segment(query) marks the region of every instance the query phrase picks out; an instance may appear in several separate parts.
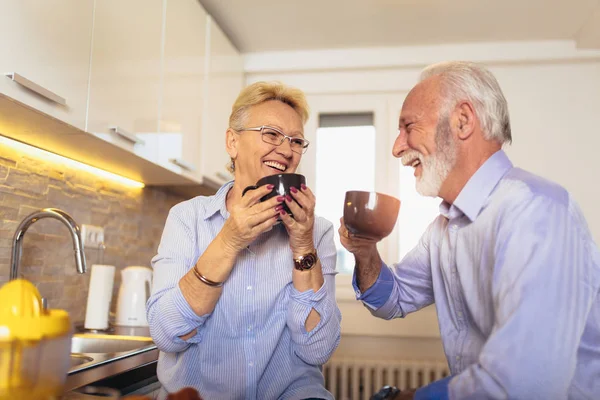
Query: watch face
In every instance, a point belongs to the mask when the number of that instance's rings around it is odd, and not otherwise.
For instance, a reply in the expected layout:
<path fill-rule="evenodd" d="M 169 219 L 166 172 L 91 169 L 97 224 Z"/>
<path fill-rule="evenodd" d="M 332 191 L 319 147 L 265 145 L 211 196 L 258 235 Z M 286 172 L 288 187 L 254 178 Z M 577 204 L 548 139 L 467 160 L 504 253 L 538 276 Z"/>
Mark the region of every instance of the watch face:
<path fill-rule="evenodd" d="M 304 269 L 309 269 L 313 267 L 316 262 L 316 257 L 312 254 L 308 254 L 310 255 L 305 256 L 302 261 L 302 265 Z"/>

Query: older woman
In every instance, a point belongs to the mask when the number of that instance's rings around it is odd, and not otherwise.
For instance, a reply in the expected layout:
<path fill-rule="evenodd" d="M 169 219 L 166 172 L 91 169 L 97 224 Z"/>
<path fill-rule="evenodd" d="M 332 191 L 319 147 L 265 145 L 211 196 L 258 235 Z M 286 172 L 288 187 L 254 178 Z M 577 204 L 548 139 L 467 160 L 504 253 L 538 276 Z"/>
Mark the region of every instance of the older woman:
<path fill-rule="evenodd" d="M 154 285 L 147 309 L 151 334 L 160 351 L 158 377 L 163 386 L 161 398 L 184 387 L 194 387 L 207 399 L 334 399 L 325 388 L 320 366 L 326 362 L 339 343 L 341 316 L 335 300 L 335 273 L 336 254 L 331 223 L 314 215 L 315 195 L 305 186 L 291 189 L 291 196 L 259 201 L 274 188 L 266 185 L 242 195 L 243 189 L 268 175 L 295 172 L 309 143 L 304 139 L 303 126 L 309 116 L 305 95 L 299 90 L 276 83 L 259 82 L 244 88 L 233 106 L 226 135 L 226 145 L 235 179 L 221 187 L 214 196 L 194 198 L 177 205 L 170 211 L 157 254 L 153 259 Z M 317 260 L 312 269 L 303 268 L 295 261 L 308 256 Z M 293 218 L 282 209 L 284 201 L 293 214 Z"/>

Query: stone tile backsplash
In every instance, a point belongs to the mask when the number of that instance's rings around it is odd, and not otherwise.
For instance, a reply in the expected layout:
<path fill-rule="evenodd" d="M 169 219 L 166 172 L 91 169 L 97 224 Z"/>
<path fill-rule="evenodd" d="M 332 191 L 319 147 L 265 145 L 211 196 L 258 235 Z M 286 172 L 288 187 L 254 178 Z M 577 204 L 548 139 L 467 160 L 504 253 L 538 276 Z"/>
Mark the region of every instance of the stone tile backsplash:
<path fill-rule="evenodd" d="M 73 321 L 84 321 L 91 265 L 98 263 L 115 265 L 117 269 L 111 307 L 114 312 L 120 281 L 120 269 L 132 265 L 150 266 L 150 259 L 155 256 L 169 208 L 186 199 L 158 188 L 131 188 L 57 161 L 16 149 L 0 143 L 0 285 L 9 280 L 12 239 L 17 226 L 24 217 L 41 208 L 52 207 L 62 209 L 71 215 L 79 225 L 88 224 L 104 227 L 105 251 L 86 249 L 88 273 L 80 275 L 76 272 L 71 239 L 65 226 L 54 219 L 39 220 L 30 227 L 24 238 L 23 254 L 20 266 L 20 276 L 36 284 L 42 295 L 48 299 L 50 308 L 60 308 L 68 311 Z"/>

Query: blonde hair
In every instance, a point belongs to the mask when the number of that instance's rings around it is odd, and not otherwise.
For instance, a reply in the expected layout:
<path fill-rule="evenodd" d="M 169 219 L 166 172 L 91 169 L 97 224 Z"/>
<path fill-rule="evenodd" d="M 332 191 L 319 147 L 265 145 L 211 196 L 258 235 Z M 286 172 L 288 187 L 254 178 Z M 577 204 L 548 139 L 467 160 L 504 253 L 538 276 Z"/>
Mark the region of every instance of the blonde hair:
<path fill-rule="evenodd" d="M 253 106 L 258 105 L 271 100 L 276 100 L 284 103 L 293 108 L 300 117 L 304 125 L 309 117 L 309 107 L 304 93 L 299 89 L 293 87 L 287 86 L 280 82 L 267 82 L 261 81 L 252 84 L 246 87 L 241 91 L 232 107 L 232 112 L 229 119 L 229 126 L 235 130 L 240 130 L 243 128 L 249 113 L 249 109 Z"/>
<path fill-rule="evenodd" d="M 249 116 L 249 112 L 252 107 L 272 100 L 276 100 L 286 104 L 293 108 L 296 113 L 300 116 L 303 125 L 307 122 L 310 112 L 306 97 L 303 91 L 276 81 L 272 82 L 259 81 L 248 86 L 243 89 L 238 96 L 232 107 L 232 111 L 229 118 L 229 127 L 234 130 L 238 131 L 243 129 Z M 229 172 L 233 173 L 234 169 L 234 161 L 232 158 L 231 163 L 228 167 Z"/>

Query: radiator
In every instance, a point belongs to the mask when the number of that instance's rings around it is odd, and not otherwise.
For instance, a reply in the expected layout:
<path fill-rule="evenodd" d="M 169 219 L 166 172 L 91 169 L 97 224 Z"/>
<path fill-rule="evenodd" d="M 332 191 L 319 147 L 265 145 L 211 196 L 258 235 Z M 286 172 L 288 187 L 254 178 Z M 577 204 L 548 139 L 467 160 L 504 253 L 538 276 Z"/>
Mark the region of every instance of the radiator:
<path fill-rule="evenodd" d="M 421 361 L 399 360 L 391 361 L 371 360 L 331 359 L 323 368 L 326 387 L 334 396 L 338 400 L 369 400 L 372 395 L 377 392 L 385 385 L 394 386 L 400 389 L 418 388 L 449 375 L 447 363 L 435 361 Z"/>

